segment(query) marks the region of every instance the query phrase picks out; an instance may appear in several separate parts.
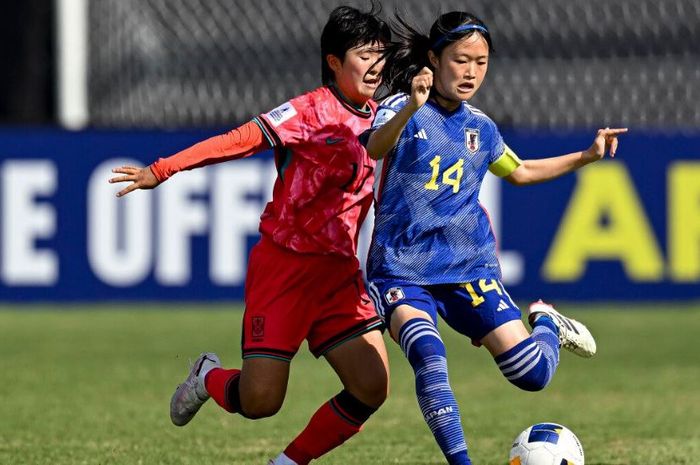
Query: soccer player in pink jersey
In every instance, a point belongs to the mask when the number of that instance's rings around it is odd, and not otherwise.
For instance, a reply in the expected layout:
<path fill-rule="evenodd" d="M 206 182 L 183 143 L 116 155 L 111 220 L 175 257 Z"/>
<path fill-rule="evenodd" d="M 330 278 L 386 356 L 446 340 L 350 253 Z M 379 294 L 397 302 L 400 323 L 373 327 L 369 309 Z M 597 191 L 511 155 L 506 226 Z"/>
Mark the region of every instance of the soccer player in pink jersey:
<path fill-rule="evenodd" d="M 324 356 L 344 384 L 342 391 L 319 408 L 306 427 L 270 465 L 304 465 L 336 447 L 355 434 L 384 401 L 388 392 L 388 360 L 380 329 L 382 325 L 366 293 L 356 253 L 359 228 L 371 205 L 375 163 L 369 156 L 357 137 L 371 126 L 377 104 L 371 99 L 380 83 L 382 46 L 390 40 L 390 30 L 373 9 L 366 13 L 344 5 L 333 10 L 321 36 L 323 86 L 290 101 L 225 134 L 204 141 L 144 168 L 125 166 L 112 170 L 117 174 L 110 182 L 131 182 L 117 196 L 139 189 L 152 189 L 177 172 L 244 157 L 273 148 L 278 172 L 272 199 L 263 212 L 260 225 L 261 239 L 251 252 L 246 279 L 242 345 L 242 369 L 223 369 L 215 353 L 203 353 L 172 397 L 170 411 L 173 424 L 186 425 L 210 396 L 227 411 L 253 419 L 274 415 L 282 405 L 286 392 L 290 362 L 305 338 L 314 356 Z"/>

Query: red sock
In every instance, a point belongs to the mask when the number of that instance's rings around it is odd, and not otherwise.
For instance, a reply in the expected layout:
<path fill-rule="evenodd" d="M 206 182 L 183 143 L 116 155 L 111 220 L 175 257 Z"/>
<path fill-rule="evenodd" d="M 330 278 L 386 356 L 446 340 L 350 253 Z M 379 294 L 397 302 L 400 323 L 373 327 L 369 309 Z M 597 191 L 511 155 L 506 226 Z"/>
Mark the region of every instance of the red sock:
<path fill-rule="evenodd" d="M 326 403 L 315 413 L 306 427 L 283 452 L 299 465 L 306 465 L 313 459 L 318 458 L 343 443 L 361 430 L 363 424 L 376 409 L 368 407 L 353 398 L 348 402 L 349 395 L 344 391 Z"/>
<path fill-rule="evenodd" d="M 205 386 L 208 393 L 216 402 L 220 406 L 230 413 L 238 413 L 240 410 L 240 401 L 238 389 L 238 383 L 241 371 L 237 369 L 230 369 L 214 368 L 205 376 Z"/>

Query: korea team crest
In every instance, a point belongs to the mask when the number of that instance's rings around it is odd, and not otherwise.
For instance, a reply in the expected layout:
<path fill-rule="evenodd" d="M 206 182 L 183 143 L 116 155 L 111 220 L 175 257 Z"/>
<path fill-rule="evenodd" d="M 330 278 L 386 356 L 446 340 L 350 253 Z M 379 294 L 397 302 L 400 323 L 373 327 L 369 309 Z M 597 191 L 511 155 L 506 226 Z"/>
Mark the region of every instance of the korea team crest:
<path fill-rule="evenodd" d="M 400 300 L 405 298 L 402 288 L 398 287 L 393 287 L 388 290 L 385 294 L 385 298 L 389 305 L 396 303 Z"/>
<path fill-rule="evenodd" d="M 264 337 L 265 317 L 256 316 L 252 318 L 252 335 L 253 341 L 260 342 Z"/>
<path fill-rule="evenodd" d="M 480 146 L 480 139 L 479 135 L 480 133 L 479 129 L 465 128 L 465 144 L 470 153 L 474 154 L 479 150 Z"/>

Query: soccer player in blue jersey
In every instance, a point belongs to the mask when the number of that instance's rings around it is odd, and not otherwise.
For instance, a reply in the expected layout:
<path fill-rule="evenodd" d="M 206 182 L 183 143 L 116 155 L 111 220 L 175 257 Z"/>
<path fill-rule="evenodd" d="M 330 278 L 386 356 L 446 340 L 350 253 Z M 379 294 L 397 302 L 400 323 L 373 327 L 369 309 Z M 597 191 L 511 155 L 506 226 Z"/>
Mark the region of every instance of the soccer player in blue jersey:
<path fill-rule="evenodd" d="M 542 390 L 550 381 L 558 365 L 560 345 L 585 358 L 595 355 L 596 343 L 584 324 L 559 314 L 553 307 L 540 301 L 531 305 L 527 314 L 532 333 L 521 322 L 521 313 L 502 285 L 494 237 L 487 214 L 478 201 L 480 187 L 487 170 L 519 186 L 551 180 L 616 152 L 619 135 L 627 129 L 600 129 L 588 150 L 550 158 L 522 160 L 506 146 L 494 122 L 481 111 L 465 103 L 477 92 L 485 76 L 492 47 L 488 27 L 471 13 L 451 12 L 438 17 L 427 38 L 399 18 L 396 34 L 402 39 L 390 47 L 382 77 L 393 95 L 382 102 L 371 129 L 362 138 L 371 157 L 379 159 L 375 184 L 376 210 L 375 229 L 367 263 L 371 295 L 378 310 L 415 371 L 417 399 L 424 417 L 450 465 L 471 464 L 456 402 L 449 384 L 445 348 L 437 328 L 438 314 L 457 331 L 488 349 L 505 378 L 517 387 L 530 391 Z"/>

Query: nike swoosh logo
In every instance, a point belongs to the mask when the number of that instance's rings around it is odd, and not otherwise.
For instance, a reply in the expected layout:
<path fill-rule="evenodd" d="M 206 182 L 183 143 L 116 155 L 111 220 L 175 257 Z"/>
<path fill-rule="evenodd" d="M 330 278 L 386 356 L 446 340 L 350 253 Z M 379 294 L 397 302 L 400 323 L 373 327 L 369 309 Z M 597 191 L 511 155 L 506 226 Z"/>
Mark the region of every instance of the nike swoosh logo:
<path fill-rule="evenodd" d="M 326 144 L 329 145 L 333 145 L 344 141 L 344 139 L 343 138 L 339 138 L 327 137 L 325 140 Z"/>

